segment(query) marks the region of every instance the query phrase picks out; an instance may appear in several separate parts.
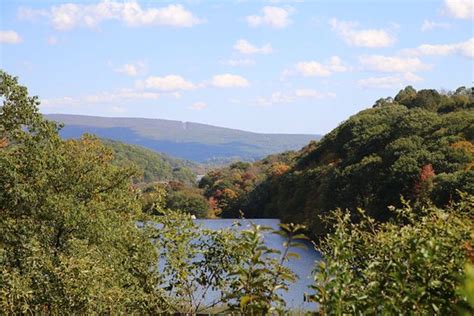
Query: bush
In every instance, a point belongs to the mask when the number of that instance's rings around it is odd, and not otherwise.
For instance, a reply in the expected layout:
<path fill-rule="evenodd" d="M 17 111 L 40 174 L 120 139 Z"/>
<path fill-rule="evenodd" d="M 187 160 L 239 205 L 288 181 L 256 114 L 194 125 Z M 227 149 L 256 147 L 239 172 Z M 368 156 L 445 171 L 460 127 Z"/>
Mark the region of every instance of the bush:
<path fill-rule="evenodd" d="M 380 224 L 360 211 L 360 222 L 354 225 L 348 212 L 336 211 L 330 218 L 335 221 L 333 234 L 327 235 L 320 248 L 325 260 L 319 263 L 313 288 L 315 292 L 309 298 L 320 304 L 320 312 L 324 314 L 360 314 L 364 313 L 377 314 L 429 314 L 452 315 L 459 305 L 466 305 L 466 297 L 459 294 L 458 289 L 462 282 L 466 260 L 466 245 L 472 248 L 473 240 L 471 233 L 474 229 L 474 197 L 463 195 L 463 200 L 445 210 L 432 207 L 413 209 L 406 203 L 404 208 L 395 210 L 396 220 Z"/>

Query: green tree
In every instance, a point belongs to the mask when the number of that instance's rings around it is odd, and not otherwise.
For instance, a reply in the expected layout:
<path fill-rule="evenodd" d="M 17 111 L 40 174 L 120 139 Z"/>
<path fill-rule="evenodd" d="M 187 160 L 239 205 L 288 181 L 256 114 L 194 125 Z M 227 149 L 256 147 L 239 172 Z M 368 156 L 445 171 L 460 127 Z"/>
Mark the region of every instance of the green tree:
<path fill-rule="evenodd" d="M 0 95 L 4 102 L 0 110 L 0 238 L 0 310 L 7 314 L 154 314 L 166 312 L 200 312 L 215 307 L 246 311 L 267 311 L 277 303 L 284 305 L 277 290 L 285 289 L 294 276 L 284 265 L 292 254 L 288 251 L 304 236 L 299 235 L 300 226 L 282 226 L 282 234 L 289 238 L 280 260 L 266 256 L 277 252 L 265 246 L 259 228 L 254 224 L 251 229 L 240 230 L 233 228 L 218 230 L 201 229 L 186 212 L 164 210 L 167 204 L 190 211 L 204 211 L 209 204 L 197 191 L 187 192 L 183 184 L 175 183 L 136 190 L 132 184 L 137 172 L 134 168 L 117 166 L 111 149 L 92 136 L 86 135 L 78 140 L 61 141 L 56 123 L 44 120 L 36 107 L 39 103 L 36 97 L 29 97 L 26 88 L 18 84 L 17 79 L 0 72 Z M 219 291 L 221 297 L 215 302 L 206 302 L 206 295 L 211 291 Z M 251 280 L 243 277 L 250 274 L 256 278 Z"/>
<path fill-rule="evenodd" d="M 210 208 L 209 203 L 207 200 L 200 192 L 190 188 L 181 190 L 175 191 L 171 190 L 167 195 L 166 202 L 166 207 L 170 209 L 179 210 L 189 213 L 199 218 L 207 218 Z"/>
<path fill-rule="evenodd" d="M 140 205 L 130 184 L 136 170 L 112 166 L 112 152 L 93 137 L 85 136 L 81 140 L 63 141 L 58 137 L 58 125 L 43 119 L 37 108 L 39 103 L 37 97 L 30 97 L 26 88 L 19 85 L 16 79 L 1 71 L 0 76 L 0 94 L 3 104 L 0 109 L 0 138 L 3 144 L 0 150 L 0 189 L 0 289 L 2 296 L 0 309 L 7 313 L 79 313 L 88 314 L 93 313 L 158 312 L 164 304 L 162 297 L 155 285 L 159 282 L 159 277 L 152 267 L 156 264 L 157 254 L 145 231 L 137 228 L 136 223 L 141 217 Z"/>

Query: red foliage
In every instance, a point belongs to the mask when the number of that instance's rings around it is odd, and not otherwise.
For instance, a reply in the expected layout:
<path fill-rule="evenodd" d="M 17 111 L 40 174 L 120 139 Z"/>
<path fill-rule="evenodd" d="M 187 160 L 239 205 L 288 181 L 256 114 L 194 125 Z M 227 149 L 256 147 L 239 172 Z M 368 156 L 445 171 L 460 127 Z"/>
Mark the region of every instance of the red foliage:
<path fill-rule="evenodd" d="M 429 187 L 430 187 L 429 183 L 430 179 L 434 177 L 435 176 L 435 172 L 431 164 L 427 164 L 422 167 L 419 176 L 417 183 L 416 183 L 414 188 L 414 192 L 416 196 L 420 196 L 423 192 L 425 192 L 429 191 Z"/>
<path fill-rule="evenodd" d="M 426 164 L 428 165 L 423 166 L 419 177 L 420 182 L 422 182 L 426 181 L 435 176 L 435 173 L 433 168 L 431 164 Z"/>

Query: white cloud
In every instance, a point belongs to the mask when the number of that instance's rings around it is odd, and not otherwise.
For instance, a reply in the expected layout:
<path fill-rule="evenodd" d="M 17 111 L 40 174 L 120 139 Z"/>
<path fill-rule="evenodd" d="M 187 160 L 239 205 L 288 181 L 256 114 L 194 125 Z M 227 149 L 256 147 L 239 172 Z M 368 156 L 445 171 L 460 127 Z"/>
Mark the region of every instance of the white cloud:
<path fill-rule="evenodd" d="M 455 18 L 460 19 L 474 19 L 474 2 L 471 0 L 445 0 L 444 3 L 443 12 L 448 15 Z"/>
<path fill-rule="evenodd" d="M 255 15 L 247 16 L 246 19 L 249 26 L 254 27 L 263 26 L 267 26 L 275 28 L 283 28 L 287 26 L 292 23 L 290 16 L 294 10 L 290 8 L 284 8 L 272 6 L 266 6 L 261 10 L 263 15 Z"/>
<path fill-rule="evenodd" d="M 225 60 L 221 61 L 221 63 L 226 65 L 233 66 L 247 66 L 254 65 L 255 63 L 255 61 L 251 59 L 227 59 L 229 60 Z"/>
<path fill-rule="evenodd" d="M 296 95 L 295 96 L 303 98 L 313 98 L 317 99 L 329 97 L 334 97 L 336 96 L 335 93 L 329 92 L 322 92 L 312 89 L 296 89 L 294 93 Z"/>
<path fill-rule="evenodd" d="M 22 42 L 22 39 L 18 33 L 14 31 L 10 30 L 0 30 L 0 43 L 9 44 L 18 44 Z"/>
<path fill-rule="evenodd" d="M 289 103 L 293 102 L 295 99 L 294 95 L 285 94 L 279 91 L 272 93 L 270 97 L 257 97 L 256 102 L 255 102 L 257 106 L 260 106 L 265 107 L 283 103 Z"/>
<path fill-rule="evenodd" d="M 331 19 L 329 23 L 334 31 L 338 33 L 343 39 L 346 43 L 352 46 L 375 48 L 380 47 L 388 47 L 394 44 L 395 40 L 394 36 L 389 33 L 383 29 L 358 29 L 359 24 L 356 22 L 345 21 L 341 21 L 336 19 Z"/>
<path fill-rule="evenodd" d="M 221 75 L 216 75 L 212 78 L 211 82 L 214 86 L 222 88 L 239 87 L 247 87 L 249 84 L 248 80 L 241 76 L 229 74 L 219 74 Z"/>
<path fill-rule="evenodd" d="M 155 89 L 163 91 L 189 90 L 197 88 L 193 83 L 186 80 L 182 77 L 178 75 L 166 75 L 168 76 L 161 77 L 155 76 L 151 76 L 142 81 L 137 81 L 137 86 L 140 88 L 151 89 Z"/>
<path fill-rule="evenodd" d="M 419 56 L 428 55 L 433 56 L 437 55 L 440 56 L 444 56 L 454 54 L 458 54 L 468 58 L 473 59 L 474 57 L 474 36 L 466 41 L 457 43 L 449 44 L 423 44 L 413 49 L 406 49 L 401 52 L 403 54 L 413 56 Z"/>
<path fill-rule="evenodd" d="M 117 72 L 125 74 L 129 76 L 136 76 L 145 72 L 146 68 L 146 64 L 142 61 L 137 61 L 139 62 L 125 64 L 119 67 L 114 69 Z"/>
<path fill-rule="evenodd" d="M 322 92 L 312 89 L 297 89 L 292 92 L 288 93 L 284 93 L 280 91 L 274 92 L 268 97 L 257 97 L 255 103 L 257 106 L 261 106 L 265 107 L 280 104 L 285 104 L 294 102 L 298 101 L 298 99 L 302 98 L 309 99 L 313 99 L 332 98 L 336 96 L 335 93 L 329 92 Z"/>
<path fill-rule="evenodd" d="M 385 56 L 379 55 L 371 55 L 369 56 L 363 56 L 359 57 L 359 61 L 366 69 L 374 71 L 387 72 L 395 72 L 399 73 L 414 72 L 429 70 L 431 67 L 431 65 L 424 64 L 421 60 L 417 58 L 407 57 Z"/>
<path fill-rule="evenodd" d="M 234 48 L 235 49 L 241 53 L 246 54 L 268 54 L 272 53 L 273 50 L 271 45 L 270 44 L 266 44 L 260 47 L 255 46 L 243 39 L 240 39 L 235 43 Z"/>
<path fill-rule="evenodd" d="M 79 98 L 75 98 L 67 96 L 62 97 L 41 99 L 41 107 L 49 107 L 68 106 L 75 106 L 80 105 L 80 103 Z"/>
<path fill-rule="evenodd" d="M 160 98 L 160 94 L 151 92 L 138 91 L 133 89 L 123 89 L 115 91 L 106 91 L 95 94 L 75 97 L 66 96 L 57 98 L 45 99 L 41 102 L 41 106 L 48 107 L 73 106 L 84 106 L 97 104 L 116 103 L 121 103 L 139 100 L 156 100 Z"/>
<path fill-rule="evenodd" d="M 315 61 L 304 61 L 300 62 L 295 65 L 295 70 L 304 76 L 313 76 L 326 77 L 330 75 L 335 72 L 344 72 L 348 70 L 346 66 L 343 65 L 341 59 L 337 56 L 332 56 L 326 63 L 322 63 Z M 292 72 L 287 70 L 283 72 L 283 76 L 290 74 Z"/>
<path fill-rule="evenodd" d="M 26 7 L 20 6 L 17 12 L 17 15 L 18 19 L 22 20 L 35 21 L 40 18 L 49 16 L 49 12 L 46 10 L 39 9 L 35 9 L 28 7 Z"/>
<path fill-rule="evenodd" d="M 398 74 L 390 76 L 378 77 L 371 77 L 366 79 L 362 79 L 358 81 L 358 85 L 362 87 L 369 88 L 391 88 L 402 87 L 409 83 L 413 83 L 423 81 L 422 78 L 412 73 L 406 73 L 402 74 Z"/>
<path fill-rule="evenodd" d="M 193 104 L 189 107 L 190 109 L 199 111 L 204 109 L 207 108 L 208 105 L 206 103 L 202 102 L 197 102 Z"/>
<path fill-rule="evenodd" d="M 156 100 L 161 96 L 157 93 L 138 91 L 130 89 L 124 89 L 116 92 L 103 92 L 93 95 L 89 95 L 82 98 L 86 103 L 100 103 L 117 102 L 131 100 L 136 100 L 140 99 L 145 100 Z"/>
<path fill-rule="evenodd" d="M 426 20 L 424 20 L 422 25 L 421 27 L 421 31 L 426 32 L 424 31 L 429 31 L 437 29 L 449 29 L 451 28 L 451 24 L 443 22 L 437 22 Z"/>
<path fill-rule="evenodd" d="M 142 8 L 138 2 L 134 1 L 129 2 L 103 1 L 95 4 L 83 4 L 67 3 L 53 6 L 48 10 L 37 10 L 26 7 L 20 8 L 18 12 L 19 19 L 34 20 L 40 17 L 45 17 L 49 19 L 55 29 L 63 31 L 67 31 L 80 26 L 90 28 L 97 28 L 100 23 L 109 20 L 117 20 L 129 26 L 158 25 L 181 27 L 191 27 L 204 21 L 195 16 L 181 5 L 177 5 L 171 4 L 167 6 L 159 8 Z"/>

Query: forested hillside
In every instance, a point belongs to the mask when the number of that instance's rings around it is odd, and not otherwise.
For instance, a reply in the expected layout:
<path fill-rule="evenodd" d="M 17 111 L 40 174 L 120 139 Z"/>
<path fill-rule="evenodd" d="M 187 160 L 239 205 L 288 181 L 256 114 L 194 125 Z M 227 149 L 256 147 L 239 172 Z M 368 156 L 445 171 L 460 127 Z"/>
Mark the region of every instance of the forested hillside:
<path fill-rule="evenodd" d="M 45 116 L 49 119 L 65 124 L 64 128 L 59 133 L 64 138 L 79 138 L 85 133 L 93 134 L 100 137 L 140 146 L 162 153 L 196 162 L 209 162 L 214 165 L 237 160 L 255 161 L 268 155 L 284 151 L 297 149 L 312 140 L 320 139 L 321 135 L 289 134 L 269 134 L 257 133 L 190 122 L 186 122 L 158 119 L 97 117 L 80 115 L 51 114 Z"/>
<path fill-rule="evenodd" d="M 353 210 L 360 207 L 367 210 L 368 214 L 380 220 L 389 218 L 388 205 L 401 206 L 401 196 L 415 204 L 433 203 L 441 207 L 458 198 L 458 190 L 474 194 L 474 97 L 472 89 L 462 87 L 451 93 L 442 94 L 434 90 L 415 91 L 411 86 L 399 91 L 395 97 L 378 100 L 372 108 L 362 111 L 351 117 L 324 137 L 320 142 L 310 144 L 298 152 L 271 157 L 252 164 L 234 164 L 227 168 L 211 172 L 202 179 L 200 186 L 205 189 L 206 195 L 222 209 L 222 216 L 234 217 L 241 209 L 247 217 L 276 217 L 288 221 L 295 221 L 309 224 L 313 233 L 319 234 L 326 230 L 320 216 L 337 208 Z"/>
<path fill-rule="evenodd" d="M 459 90 L 452 96 L 441 96 L 440 105 L 453 101 L 446 112 L 410 106 L 420 94 L 405 88 L 395 100 L 355 115 L 332 132 L 320 143 L 312 143 L 299 152 L 289 152 L 267 158 L 254 164 L 238 163 L 206 176 L 201 183 L 210 199 L 204 199 L 199 189 L 182 187 L 181 183 L 173 182 L 146 187 L 131 185 L 137 174 L 137 167 L 116 163 L 112 149 L 93 136 L 85 135 L 78 140 L 60 139 L 58 124 L 44 119 L 38 111 L 39 98 L 29 96 L 26 87 L 19 85 L 17 79 L 0 70 L 0 176 L 0 311 L 9 315 L 38 314 L 137 314 L 144 315 L 218 313 L 252 315 L 267 315 L 303 312 L 333 315 L 369 312 L 385 314 L 472 315 L 474 304 L 473 195 L 460 193 L 457 189 L 472 193 L 473 131 L 472 99 L 466 90 Z M 205 216 L 211 206 L 227 215 L 246 205 L 255 217 L 273 215 L 307 222 L 318 229 L 316 217 L 335 205 L 349 208 L 350 212 L 336 211 L 325 217 L 334 231 L 320 240 L 319 249 L 324 257 L 316 266 L 311 285 L 305 298 L 318 304 L 317 310 L 290 310 L 282 295 L 298 277 L 288 263 L 300 257 L 293 250 L 304 246 L 306 227 L 296 224 L 280 224 L 278 230 L 252 223 L 240 229 L 236 225 L 223 229 L 207 229 L 197 224 L 190 215 Z M 412 198 L 413 203 L 403 203 L 402 207 L 376 208 L 384 202 L 396 202 L 400 193 Z M 283 238 L 281 250 L 269 247 L 264 236 L 273 233 Z M 393 221 L 381 223 L 362 210 L 353 211 L 359 203 L 380 220 L 395 214 Z M 455 201 L 442 209 L 429 203 L 446 204 Z M 400 96 L 408 92 L 412 95 L 408 101 Z M 355 213 L 359 215 L 359 223 L 353 223 Z M 117 153 L 134 150 L 120 148 Z M 295 212 L 287 212 L 293 205 Z"/>
<path fill-rule="evenodd" d="M 154 182 L 178 181 L 187 184 L 196 184 L 196 174 L 195 170 L 199 170 L 199 166 L 191 162 L 170 157 L 164 154 L 158 153 L 139 146 L 131 145 L 109 140 L 102 140 L 102 142 L 113 150 L 114 156 L 114 163 L 118 165 L 126 166 L 131 164 L 137 166 L 144 175 L 136 179 L 137 182 L 143 182 L 147 183 Z"/>

